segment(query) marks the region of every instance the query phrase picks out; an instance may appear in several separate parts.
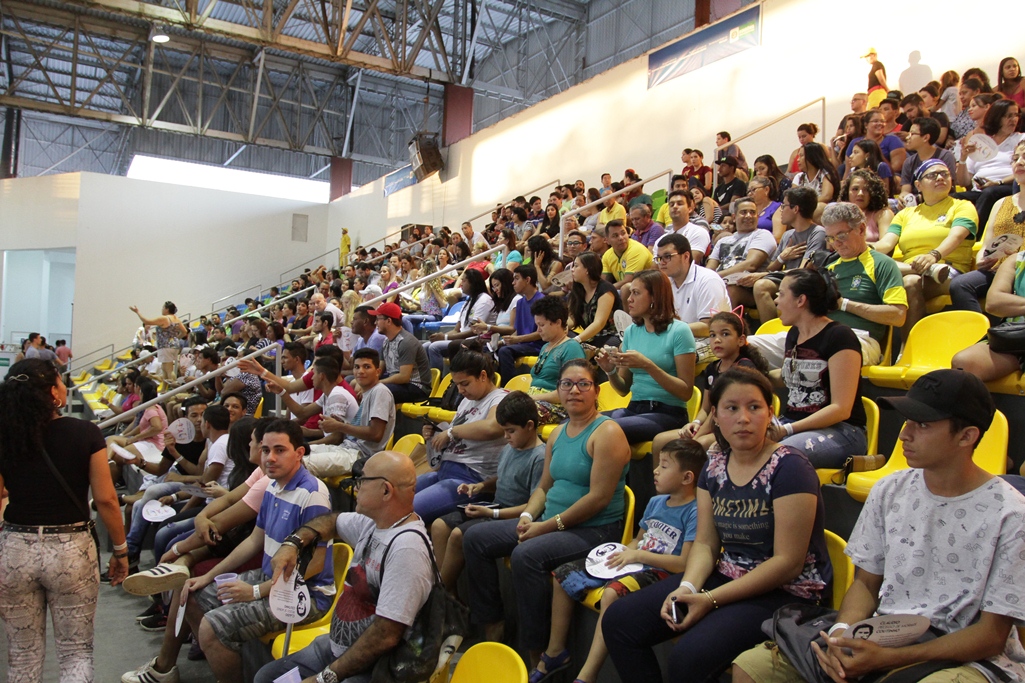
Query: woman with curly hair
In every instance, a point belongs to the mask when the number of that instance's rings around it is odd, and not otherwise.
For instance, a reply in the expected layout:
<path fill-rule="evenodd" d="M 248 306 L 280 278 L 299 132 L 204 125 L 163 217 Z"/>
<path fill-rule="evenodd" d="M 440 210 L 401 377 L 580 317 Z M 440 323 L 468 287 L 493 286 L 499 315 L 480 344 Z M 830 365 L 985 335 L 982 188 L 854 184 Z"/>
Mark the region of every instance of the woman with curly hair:
<path fill-rule="evenodd" d="M 894 215 L 893 211 L 889 208 L 888 198 L 884 182 L 877 174 L 867 169 L 860 168 L 851 172 L 841 187 L 839 202 L 850 202 L 858 206 L 866 216 L 866 238 L 871 246 L 886 232 Z"/>
<path fill-rule="evenodd" d="M 99 583 L 97 546 L 92 537 L 88 506 L 90 487 L 99 513 L 115 546 L 108 568 L 112 585 L 120 584 L 128 574 L 128 556 L 122 517 L 107 464 L 107 449 L 100 429 L 90 422 L 60 415 L 67 401 L 67 389 L 51 362 L 28 358 L 13 365 L 0 387 L 0 489 L 7 489 L 9 497 L 0 534 L 0 619 L 5 623 L 8 649 L 8 682 L 23 683 L 41 681 L 46 645 L 45 621 L 47 608 L 51 608 L 61 681 L 91 681 L 93 677 L 93 634 Z"/>
<path fill-rule="evenodd" d="M 419 307 L 420 313 L 406 316 L 413 326 L 415 335 L 424 323 L 440 321 L 443 316 L 443 308 L 446 304 L 442 277 L 438 276 L 426 282 L 421 286 L 419 294 Z M 436 273 L 438 269 L 435 260 L 424 260 L 421 269 L 422 277 L 428 277 Z"/>

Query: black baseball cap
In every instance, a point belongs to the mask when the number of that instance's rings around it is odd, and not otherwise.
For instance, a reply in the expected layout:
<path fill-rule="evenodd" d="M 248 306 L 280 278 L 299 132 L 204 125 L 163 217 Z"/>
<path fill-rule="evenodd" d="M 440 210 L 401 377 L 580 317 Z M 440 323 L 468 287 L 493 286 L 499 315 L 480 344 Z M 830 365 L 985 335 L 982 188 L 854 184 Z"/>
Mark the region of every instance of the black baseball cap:
<path fill-rule="evenodd" d="M 926 423 L 957 417 L 965 420 L 985 433 L 991 424 L 996 408 L 991 395 L 984 383 L 976 376 L 959 369 L 941 369 L 925 374 L 915 382 L 904 397 L 879 398 L 881 404 L 895 409 L 908 420 Z"/>

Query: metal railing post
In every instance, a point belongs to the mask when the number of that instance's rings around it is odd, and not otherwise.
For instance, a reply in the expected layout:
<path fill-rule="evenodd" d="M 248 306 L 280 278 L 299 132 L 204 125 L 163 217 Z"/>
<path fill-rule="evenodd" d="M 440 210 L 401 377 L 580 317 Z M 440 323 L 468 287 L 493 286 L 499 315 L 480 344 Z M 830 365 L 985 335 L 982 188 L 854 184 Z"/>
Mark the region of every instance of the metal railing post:
<path fill-rule="evenodd" d="M 393 252 L 383 253 L 376 257 L 361 262 L 370 264 L 387 257 L 391 257 L 393 255 L 398 255 L 400 252 L 391 251 Z M 407 245 L 406 249 L 416 244 L 419 244 L 435 238 L 433 236 L 429 236 Z"/>
<path fill-rule="evenodd" d="M 83 360 L 101 352 L 108 348 L 111 350 L 109 356 L 114 354 L 114 347 L 113 343 L 102 346 L 95 350 L 78 357 L 72 358 L 69 364 L 68 373 L 73 374 L 77 371 L 90 364 L 82 362 Z"/>
<path fill-rule="evenodd" d="M 275 417 L 282 417 L 282 392 L 275 393 Z M 280 347 L 275 356 L 275 370 L 274 374 L 279 377 L 282 377 L 281 350 Z"/>
<path fill-rule="evenodd" d="M 481 258 L 486 257 L 500 250 L 508 248 L 504 245 L 499 245 L 488 250 L 457 263 L 451 264 L 429 275 L 420 278 L 360 304 L 362 306 L 372 306 L 391 298 L 402 292 L 415 288 L 446 273 L 450 272 Z"/>
<path fill-rule="evenodd" d="M 187 391 L 200 384 L 225 373 L 237 364 L 224 365 L 216 370 L 188 382 L 151 400 L 136 406 L 129 410 L 107 419 L 97 425 L 101 430 L 121 422 L 145 410 L 149 407 L 165 402 L 168 398 Z M 270 345 L 239 358 L 238 361 L 253 359 L 265 354 L 273 349 L 278 345 Z"/>
<path fill-rule="evenodd" d="M 278 286 L 284 282 L 288 282 L 293 278 L 285 279 L 288 274 L 314 262 L 320 260 L 333 253 L 338 253 L 340 256 L 340 248 L 336 246 L 336 248 L 312 258 L 300 264 L 281 273 L 279 278 L 282 278 L 282 282 Z M 340 267 L 345 264 L 340 264 L 339 267 Z"/>
<path fill-rule="evenodd" d="M 105 378 L 138 364 L 145 360 L 148 360 L 156 357 L 155 354 L 147 354 L 98 375 L 90 377 L 85 381 L 74 386 L 68 387 L 68 391 L 79 391 L 84 387 L 94 384 Z"/>

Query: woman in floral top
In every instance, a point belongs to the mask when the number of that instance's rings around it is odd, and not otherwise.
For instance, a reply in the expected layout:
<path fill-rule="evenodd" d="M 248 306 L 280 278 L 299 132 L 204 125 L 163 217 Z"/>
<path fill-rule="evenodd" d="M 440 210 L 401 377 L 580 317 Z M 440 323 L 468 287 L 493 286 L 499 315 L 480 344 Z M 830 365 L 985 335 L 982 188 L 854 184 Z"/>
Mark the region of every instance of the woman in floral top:
<path fill-rule="evenodd" d="M 769 440 L 766 435 L 772 416 L 772 386 L 762 374 L 748 368 L 734 367 L 722 374 L 710 392 L 717 443 L 709 450 L 709 460 L 697 483 L 698 531 L 683 575 L 672 576 L 617 601 L 606 612 L 601 624 L 609 652 L 622 680 L 657 683 L 664 680 L 652 646 L 680 635 L 669 658 L 669 680 L 679 683 L 704 681 L 728 665 L 735 656 L 765 640 L 759 626 L 783 605 L 795 602 L 818 603 L 832 576 L 823 530 L 824 509 L 814 468 L 800 452 Z M 674 606 L 680 621 L 673 621 Z"/>

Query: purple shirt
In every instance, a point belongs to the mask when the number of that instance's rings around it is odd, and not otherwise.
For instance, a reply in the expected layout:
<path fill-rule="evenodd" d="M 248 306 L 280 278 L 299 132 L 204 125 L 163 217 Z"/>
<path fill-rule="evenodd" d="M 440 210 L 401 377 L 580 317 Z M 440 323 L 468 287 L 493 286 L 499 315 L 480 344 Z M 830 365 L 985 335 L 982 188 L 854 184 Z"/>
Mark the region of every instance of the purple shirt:
<path fill-rule="evenodd" d="M 517 304 L 515 310 L 514 328 L 516 335 L 520 336 L 530 334 L 536 332 L 537 326 L 531 311 L 531 305 L 545 295 L 539 289 L 531 299 L 522 298 Z M 535 342 L 528 342 L 539 350 L 542 343 L 540 340 Z"/>
<path fill-rule="evenodd" d="M 642 232 L 637 230 L 630 236 L 650 250 L 652 250 L 657 242 L 664 234 L 664 229 L 659 223 L 652 221 L 647 230 Z"/>

